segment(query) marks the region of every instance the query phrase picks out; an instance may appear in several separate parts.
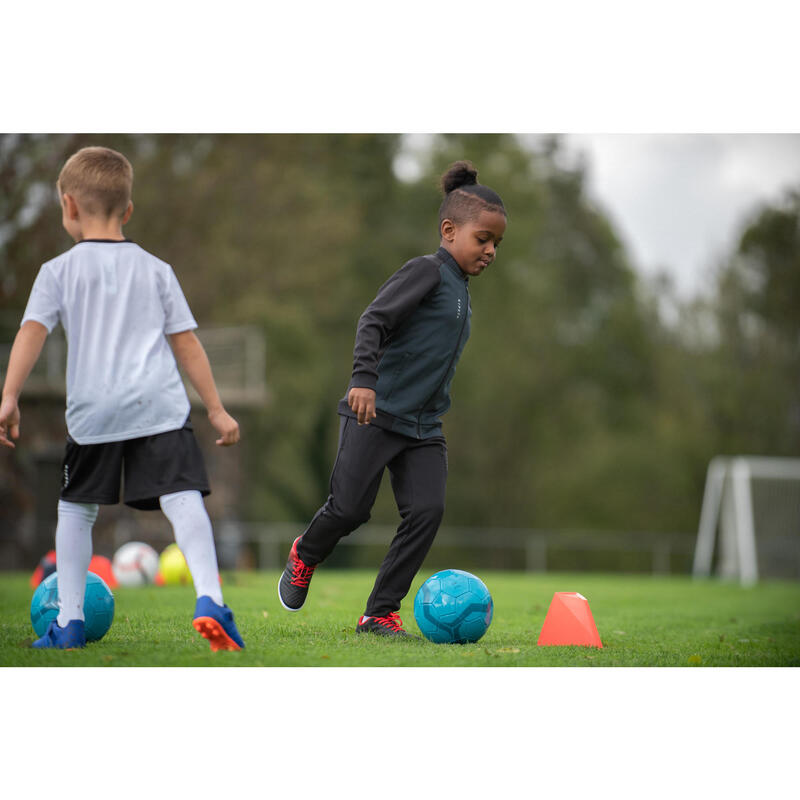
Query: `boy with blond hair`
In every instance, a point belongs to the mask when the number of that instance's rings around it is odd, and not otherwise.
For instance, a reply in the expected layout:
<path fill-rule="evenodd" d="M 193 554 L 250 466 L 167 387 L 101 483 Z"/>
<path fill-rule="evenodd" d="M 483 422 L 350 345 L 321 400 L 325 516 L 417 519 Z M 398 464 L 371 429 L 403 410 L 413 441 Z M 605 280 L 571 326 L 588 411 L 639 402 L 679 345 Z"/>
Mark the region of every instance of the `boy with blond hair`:
<path fill-rule="evenodd" d="M 86 576 L 92 553 L 92 529 L 100 504 L 117 504 L 124 470 L 124 503 L 138 509 L 163 509 L 191 571 L 197 595 L 193 625 L 215 650 L 237 650 L 244 647 L 231 611 L 222 599 L 212 528 L 202 497 L 210 493 L 203 460 L 189 420 L 190 404 L 175 361 L 181 365 L 207 409 L 209 420 L 219 435 L 216 445 L 229 446 L 239 441 L 239 425 L 223 408 L 205 351 L 193 331 L 197 326 L 171 267 L 123 236 L 122 228 L 131 218 L 133 169 L 124 155 L 104 147 L 85 147 L 69 158 L 56 181 L 64 228 L 76 243 L 70 250 L 44 264 L 37 276 L 11 354 L 0 406 L 0 444 L 13 448 L 20 431 L 19 395 L 48 335 L 60 320 L 68 340 L 66 425 L 68 431 L 55 539 L 60 613 L 33 647 L 66 649 L 86 646 L 83 607 Z"/>

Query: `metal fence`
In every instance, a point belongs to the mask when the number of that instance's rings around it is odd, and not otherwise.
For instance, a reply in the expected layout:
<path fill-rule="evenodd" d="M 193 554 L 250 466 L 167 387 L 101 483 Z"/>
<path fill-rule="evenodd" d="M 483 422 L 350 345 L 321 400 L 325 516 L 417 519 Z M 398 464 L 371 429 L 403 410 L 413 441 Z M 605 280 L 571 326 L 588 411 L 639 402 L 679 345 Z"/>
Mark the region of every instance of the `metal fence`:
<path fill-rule="evenodd" d="M 523 570 L 532 572 L 561 571 L 613 571 L 655 574 L 690 574 L 695 534 L 636 532 L 576 531 L 552 531 L 512 528 L 483 528 L 441 527 L 426 562 L 427 567 L 438 569 L 448 566 Z M 278 569 L 283 567 L 292 541 L 302 532 L 303 526 L 286 523 L 253 523 L 218 521 L 215 525 L 215 537 L 221 568 L 228 569 L 245 566 L 257 569 Z M 390 525 L 366 524 L 342 540 L 325 565 L 332 568 L 375 567 L 397 531 Z M 167 528 L 151 543 L 159 550 L 173 540 Z M 131 538 L 132 530 L 122 530 L 113 543 L 115 548 Z"/>

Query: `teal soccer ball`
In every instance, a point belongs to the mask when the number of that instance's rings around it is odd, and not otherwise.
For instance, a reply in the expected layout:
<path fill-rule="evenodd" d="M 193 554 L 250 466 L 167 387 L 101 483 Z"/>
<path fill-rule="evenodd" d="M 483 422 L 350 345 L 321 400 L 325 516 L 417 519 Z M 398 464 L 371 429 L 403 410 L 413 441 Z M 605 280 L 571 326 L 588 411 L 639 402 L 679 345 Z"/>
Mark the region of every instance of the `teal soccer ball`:
<path fill-rule="evenodd" d="M 478 641 L 490 626 L 493 614 L 493 600 L 487 587 L 477 576 L 461 570 L 449 569 L 435 573 L 422 584 L 415 597 L 414 604 L 414 616 L 420 630 L 426 638 L 435 643 L 469 643 Z"/>
<path fill-rule="evenodd" d="M 113 621 L 115 605 L 114 597 L 107 585 L 100 577 L 87 571 L 86 588 L 84 603 L 85 629 L 87 643 L 101 639 L 109 629 Z M 33 627 L 38 637 L 44 636 L 50 623 L 58 616 L 58 596 L 57 571 L 40 583 L 33 595 L 30 611 Z"/>

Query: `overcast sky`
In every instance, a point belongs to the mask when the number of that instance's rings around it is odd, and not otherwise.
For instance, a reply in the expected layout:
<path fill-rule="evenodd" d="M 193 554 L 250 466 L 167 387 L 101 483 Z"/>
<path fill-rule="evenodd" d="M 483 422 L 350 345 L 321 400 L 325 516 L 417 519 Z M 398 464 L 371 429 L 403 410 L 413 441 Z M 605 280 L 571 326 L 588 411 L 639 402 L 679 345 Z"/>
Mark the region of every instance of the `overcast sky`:
<path fill-rule="evenodd" d="M 713 264 L 733 247 L 741 225 L 762 201 L 777 202 L 788 186 L 800 187 L 800 135 L 736 134 L 608 135 L 580 134 L 566 136 L 568 149 L 585 151 L 589 158 L 589 191 L 612 219 L 636 266 L 649 275 L 662 268 L 672 276 L 681 295 L 687 297 L 708 288 Z"/>
<path fill-rule="evenodd" d="M 662 270 L 672 277 L 679 295 L 685 299 L 710 289 L 713 266 L 729 253 L 743 224 L 763 202 L 778 202 L 788 186 L 800 187 L 800 134 L 594 134 L 582 133 L 563 135 L 568 161 L 582 152 L 586 158 L 589 196 L 607 214 L 627 249 L 634 266 L 648 277 Z M 408 136 L 404 155 L 394 164 L 399 175 L 412 179 L 421 174 L 416 154 L 425 151 L 431 136 L 417 134 Z M 541 134 L 524 137 L 535 147 Z"/>

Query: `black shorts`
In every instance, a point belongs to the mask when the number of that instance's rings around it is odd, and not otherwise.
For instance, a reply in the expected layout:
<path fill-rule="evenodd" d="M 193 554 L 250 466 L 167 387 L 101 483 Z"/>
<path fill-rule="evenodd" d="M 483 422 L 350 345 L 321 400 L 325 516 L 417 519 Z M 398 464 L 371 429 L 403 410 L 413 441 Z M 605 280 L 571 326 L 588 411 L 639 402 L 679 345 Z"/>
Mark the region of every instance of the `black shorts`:
<path fill-rule="evenodd" d="M 159 499 L 162 495 L 188 490 L 199 490 L 204 497 L 210 492 L 203 458 L 189 419 L 181 429 L 119 442 L 80 445 L 68 436 L 63 464 L 61 499 L 78 503 L 118 504 L 120 496 L 120 485 L 124 475 L 124 503 L 134 508 L 145 510 L 156 510 L 160 508 Z"/>

